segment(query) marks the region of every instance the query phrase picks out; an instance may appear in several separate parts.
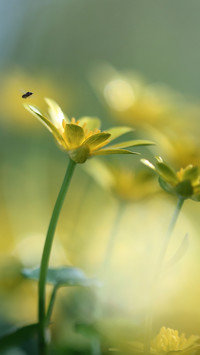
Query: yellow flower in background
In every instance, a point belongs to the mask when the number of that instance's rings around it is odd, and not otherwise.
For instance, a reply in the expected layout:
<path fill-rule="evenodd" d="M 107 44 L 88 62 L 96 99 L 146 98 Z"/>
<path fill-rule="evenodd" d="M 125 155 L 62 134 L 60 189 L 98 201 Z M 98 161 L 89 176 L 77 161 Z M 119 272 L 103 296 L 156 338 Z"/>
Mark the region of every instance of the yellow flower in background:
<path fill-rule="evenodd" d="M 199 140 L 199 123 L 200 107 L 199 103 L 192 102 L 186 97 L 162 84 L 155 84 L 149 83 L 136 73 L 132 72 L 124 72 L 118 71 L 109 65 L 101 65 L 93 70 L 91 77 L 91 82 L 95 90 L 109 109 L 114 118 L 122 122 L 141 129 L 148 137 L 157 143 L 163 156 L 178 168 L 190 163 L 199 164 L 200 145 Z"/>
<path fill-rule="evenodd" d="M 199 337 L 193 335 L 186 339 L 185 334 L 178 335 L 180 334 L 177 330 L 169 329 L 171 328 L 162 327 L 158 335 L 152 340 L 151 345 L 151 354 L 171 354 L 174 352 L 182 353 L 187 354 L 189 350 L 190 351 L 199 348 L 199 346 L 196 342 L 199 340 Z"/>
<path fill-rule="evenodd" d="M 175 109 L 177 105 L 177 101 L 181 101 L 181 96 L 173 91 L 168 89 L 164 84 L 149 84 L 140 76 L 133 72 L 122 72 L 118 71 L 108 64 L 106 65 L 102 65 L 94 69 L 91 75 L 91 82 L 94 88 L 108 106 L 108 107 L 116 118 L 126 123 L 134 125 L 134 127 L 143 128 L 149 126 L 162 126 L 163 124 L 167 124 L 169 119 L 172 120 L 172 113 L 173 115 L 173 120 L 177 114 Z"/>
<path fill-rule="evenodd" d="M 196 165 L 200 165 L 200 147 L 199 136 L 200 132 L 198 122 L 192 119 L 192 115 L 190 120 L 188 116 L 187 125 L 185 120 L 174 122 L 172 125 L 170 119 L 168 125 L 169 126 L 157 127 L 148 127 L 148 136 L 157 143 L 157 147 L 159 147 L 159 153 L 163 156 L 172 164 L 178 169 L 183 166 L 190 164 Z"/>
<path fill-rule="evenodd" d="M 160 330 L 159 334 L 154 338 L 151 342 L 150 354 L 155 355 L 161 355 L 165 354 L 172 355 L 179 354 L 192 355 L 196 354 L 196 352 L 200 347 L 200 337 L 193 335 L 187 338 L 183 332 L 180 336 L 178 331 L 170 328 L 167 328 L 163 326 Z M 136 341 L 129 343 L 131 352 L 128 353 L 133 354 L 137 354 L 137 355 L 141 354 L 145 355 L 144 352 L 144 345 L 139 342 Z"/>
<path fill-rule="evenodd" d="M 128 132 L 133 130 L 129 127 L 116 127 L 108 129 L 106 132 L 101 132 L 100 129 L 101 122 L 98 118 L 86 117 L 82 117 L 77 121 L 73 118 L 70 120 L 62 111 L 55 101 L 48 98 L 45 99 L 48 105 L 48 115 L 44 114 L 36 107 L 32 105 L 24 104 L 25 108 L 37 117 L 53 135 L 57 142 L 58 142 L 62 149 L 66 150 L 72 160 L 77 163 L 84 163 L 89 157 L 97 155 L 120 154 L 139 154 L 123 148 L 154 144 L 153 142 L 145 140 L 132 140 L 123 142 L 103 148 L 108 144 L 115 139 Z"/>
<path fill-rule="evenodd" d="M 159 176 L 159 182 L 161 187 L 166 191 L 170 193 L 174 194 L 183 199 L 187 199 L 190 198 L 196 201 L 200 201 L 200 168 L 197 166 L 189 165 L 183 168 L 176 172 L 169 166 L 163 161 L 161 157 L 156 157 L 157 162 L 155 167 L 152 163 L 145 159 L 141 159 L 141 162 L 147 166 L 155 171 Z"/>
<path fill-rule="evenodd" d="M 127 202 L 137 202 L 141 200 L 150 196 L 158 191 L 158 188 L 155 180 L 153 174 L 149 173 L 143 169 L 135 169 L 135 171 L 129 167 L 123 165 L 118 162 L 109 163 L 111 162 L 106 163 L 101 160 L 96 159 L 94 160 L 88 161 L 84 168 L 94 179 L 100 186 L 107 190 L 115 196 L 121 200 Z"/>

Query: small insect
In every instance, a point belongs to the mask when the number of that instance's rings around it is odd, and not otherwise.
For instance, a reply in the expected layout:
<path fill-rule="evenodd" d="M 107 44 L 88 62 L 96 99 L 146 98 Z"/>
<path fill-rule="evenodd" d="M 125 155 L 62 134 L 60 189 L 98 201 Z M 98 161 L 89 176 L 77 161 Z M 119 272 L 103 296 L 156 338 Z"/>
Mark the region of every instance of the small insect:
<path fill-rule="evenodd" d="M 33 95 L 33 93 L 28 91 L 29 92 L 24 93 L 22 96 L 22 98 L 26 99 L 27 98 L 32 95 Z"/>

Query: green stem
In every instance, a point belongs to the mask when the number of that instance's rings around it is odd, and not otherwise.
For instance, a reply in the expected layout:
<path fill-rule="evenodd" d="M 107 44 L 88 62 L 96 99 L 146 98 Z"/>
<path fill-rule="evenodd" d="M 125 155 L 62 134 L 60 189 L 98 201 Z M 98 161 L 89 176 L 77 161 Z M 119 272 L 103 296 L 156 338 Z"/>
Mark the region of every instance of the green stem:
<path fill-rule="evenodd" d="M 155 296 L 157 284 L 159 281 L 160 273 L 161 273 L 167 250 L 172 234 L 182 207 L 183 205 L 184 199 L 180 198 L 179 198 L 173 215 L 166 234 L 165 238 L 164 238 L 160 253 L 157 264 L 155 269 L 155 273 L 153 279 L 150 296 L 150 303 L 146 318 L 145 331 L 144 352 L 145 355 L 149 355 L 150 353 L 151 336 L 152 330 L 153 308 L 155 300 Z"/>
<path fill-rule="evenodd" d="M 119 226 L 121 221 L 122 215 L 125 209 L 125 204 L 121 202 L 120 202 L 115 218 L 112 229 L 110 237 L 108 242 L 106 251 L 104 259 L 102 264 L 101 271 L 101 272 L 104 276 L 108 271 L 109 270 L 112 259 L 112 257 L 118 233 Z"/>
<path fill-rule="evenodd" d="M 66 173 L 59 193 L 56 201 L 52 215 L 47 233 L 44 247 L 41 261 L 40 270 L 39 284 L 38 293 L 39 291 L 38 298 L 38 308 L 39 330 L 39 347 L 41 355 L 45 355 L 47 352 L 47 347 L 45 337 L 46 326 L 45 309 L 45 289 L 47 273 L 49 260 L 53 241 L 55 231 L 61 209 L 68 189 L 75 167 L 76 163 L 70 159 Z"/>
<path fill-rule="evenodd" d="M 57 291 L 59 287 L 59 285 L 55 285 L 53 288 L 49 304 L 46 316 L 46 324 L 49 324 L 51 317 L 53 309 L 53 308 L 55 301 Z"/>
<path fill-rule="evenodd" d="M 91 346 L 91 355 L 101 355 L 101 351 L 100 342 L 97 336 L 95 336 L 93 337 L 92 338 L 90 342 Z"/>

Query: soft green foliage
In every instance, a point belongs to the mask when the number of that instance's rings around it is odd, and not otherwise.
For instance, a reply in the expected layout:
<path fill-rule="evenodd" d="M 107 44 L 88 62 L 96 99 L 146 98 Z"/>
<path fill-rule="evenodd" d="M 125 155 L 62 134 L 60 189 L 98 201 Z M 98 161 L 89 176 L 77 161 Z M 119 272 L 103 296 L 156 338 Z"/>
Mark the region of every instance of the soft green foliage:
<path fill-rule="evenodd" d="M 47 283 L 52 284 L 52 285 L 61 287 L 62 286 L 86 286 L 84 287 L 100 285 L 98 281 L 94 279 L 87 278 L 84 272 L 80 269 L 69 266 L 64 266 L 66 267 L 50 268 L 48 269 L 47 276 Z M 22 275 L 27 278 L 33 280 L 38 281 L 39 279 L 39 275 L 40 269 L 38 268 L 34 268 L 36 269 L 26 269 L 22 270 Z"/>
<path fill-rule="evenodd" d="M 4 334 L 1 338 L 0 336 L 0 349 L 1 351 L 6 348 L 10 348 L 9 347 L 11 344 L 13 346 L 18 345 L 24 341 L 24 339 L 30 338 L 36 335 L 38 331 L 38 324 L 29 324 L 29 325 L 16 328 L 12 329 Z"/>

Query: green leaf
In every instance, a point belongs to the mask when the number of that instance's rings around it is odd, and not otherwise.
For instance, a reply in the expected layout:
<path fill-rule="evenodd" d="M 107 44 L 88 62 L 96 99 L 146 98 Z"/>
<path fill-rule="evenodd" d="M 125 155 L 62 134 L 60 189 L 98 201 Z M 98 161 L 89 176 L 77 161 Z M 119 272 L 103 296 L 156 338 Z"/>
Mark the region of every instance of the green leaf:
<path fill-rule="evenodd" d="M 31 337 L 37 334 L 38 330 L 38 324 L 31 324 L 18 328 L 16 328 L 12 329 L 4 334 L 4 335 L 0 337 L 0 350 L 1 350 L 8 347 L 17 345 L 29 337 Z"/>
<path fill-rule="evenodd" d="M 100 149 L 100 150 L 92 152 L 92 155 L 102 155 L 119 154 L 131 154 L 140 155 L 140 153 L 136 152 L 128 151 L 130 150 L 120 149 Z"/>
<path fill-rule="evenodd" d="M 111 134 L 110 141 L 111 141 L 119 137 L 124 134 L 129 132 L 134 131 L 134 129 L 130 127 L 124 126 L 120 126 L 118 127 L 114 127 L 106 130 L 107 132 Z"/>
<path fill-rule="evenodd" d="M 91 150 L 98 149 L 96 148 L 102 144 L 102 143 L 107 141 L 110 137 L 110 133 L 102 132 L 95 134 L 91 136 L 84 141 L 84 145 L 88 145 L 90 149 Z"/>
<path fill-rule="evenodd" d="M 140 146 L 154 145 L 155 143 L 151 141 L 145 140 L 132 140 L 128 141 L 122 142 L 108 147 L 111 148 L 124 148 Z"/>
<path fill-rule="evenodd" d="M 89 117 L 85 116 L 78 119 L 79 123 L 79 124 L 82 128 L 84 124 L 86 124 L 86 128 L 90 131 L 94 131 L 95 129 L 99 129 L 101 125 L 101 121 L 96 117 Z"/>
<path fill-rule="evenodd" d="M 99 285 L 99 282 L 96 280 L 87 278 L 83 271 L 80 269 L 69 266 L 64 266 L 66 267 L 53 268 L 49 268 L 47 274 L 47 283 L 52 284 L 52 285 L 61 287 L 62 286 L 88 286 Z M 34 269 L 26 269 L 22 270 L 22 275 L 27 278 L 29 279 L 38 281 L 39 279 L 39 274 L 40 270 L 41 269 L 38 268 Z"/>
<path fill-rule="evenodd" d="M 175 191 L 177 195 L 185 199 L 190 198 L 193 194 L 193 188 L 190 181 L 189 180 L 185 180 L 181 182 L 175 187 Z"/>
<path fill-rule="evenodd" d="M 65 128 L 65 132 L 64 132 L 69 149 L 71 149 L 79 147 L 82 143 L 84 139 L 84 132 L 83 128 L 75 124 L 66 124 Z"/>

